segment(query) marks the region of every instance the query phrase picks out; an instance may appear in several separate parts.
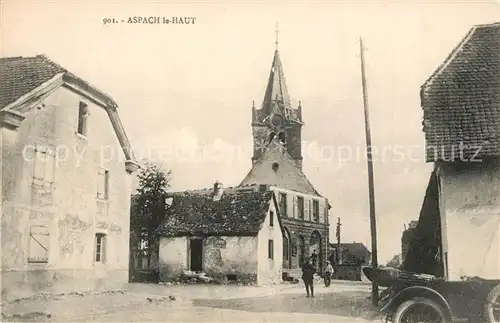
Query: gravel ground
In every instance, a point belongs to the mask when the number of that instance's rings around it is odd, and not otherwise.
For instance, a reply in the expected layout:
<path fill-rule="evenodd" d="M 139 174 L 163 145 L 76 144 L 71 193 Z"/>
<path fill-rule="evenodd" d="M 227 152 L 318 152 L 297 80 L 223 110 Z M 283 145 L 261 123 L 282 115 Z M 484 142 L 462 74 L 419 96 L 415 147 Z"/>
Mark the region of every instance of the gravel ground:
<path fill-rule="evenodd" d="M 331 288 L 316 286 L 316 298 L 306 298 L 302 285 L 291 285 L 285 284 L 267 287 L 254 287 L 211 285 L 185 285 L 169 286 L 153 284 L 130 284 L 128 290 L 98 294 L 41 295 L 36 298 L 2 304 L 3 321 L 31 322 L 36 321 L 61 322 L 364 322 L 379 321 L 376 311 L 371 308 L 369 299 L 369 287 L 365 285 L 333 284 Z"/>

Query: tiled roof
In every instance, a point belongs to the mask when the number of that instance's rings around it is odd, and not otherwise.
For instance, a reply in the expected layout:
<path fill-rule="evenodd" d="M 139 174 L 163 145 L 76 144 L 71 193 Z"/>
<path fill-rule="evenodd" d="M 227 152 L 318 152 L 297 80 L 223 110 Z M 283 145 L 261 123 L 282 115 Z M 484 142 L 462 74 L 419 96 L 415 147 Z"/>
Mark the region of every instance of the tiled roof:
<path fill-rule="evenodd" d="M 109 116 L 128 162 L 137 163 L 124 128 L 116 110 L 117 104 L 110 96 L 94 87 L 82 79 L 71 73 L 64 68 L 49 59 L 43 55 L 38 55 L 33 57 L 12 57 L 0 58 L 0 110 L 5 110 L 11 104 L 23 96 L 38 88 L 58 75 L 62 73 L 62 80 L 72 85 L 76 85 L 97 98 L 104 104 L 112 108 L 109 113 Z"/>
<path fill-rule="evenodd" d="M 464 158 L 469 159 L 479 152 L 476 158 L 500 155 L 500 23 L 474 26 L 467 35 L 443 63 L 421 88 L 421 102 L 424 113 L 423 128 L 425 133 L 427 154 L 426 158 L 428 162 L 440 160 L 451 161 L 460 157 L 461 150 Z"/>
<path fill-rule="evenodd" d="M 24 94 L 28 93 L 49 80 L 58 74 L 66 72 L 66 70 L 56 64 L 49 61 L 42 55 L 33 57 L 18 57 L 0 58 L 0 93 L 3 93 L 0 97 L 0 109 L 13 102 Z"/>
<path fill-rule="evenodd" d="M 160 233 L 165 236 L 217 235 L 228 235 L 232 236 L 243 235 L 256 235 L 260 230 L 269 209 L 269 204 L 273 199 L 273 192 L 268 190 L 264 191 L 233 189 L 235 188 L 225 188 L 220 200 L 214 201 L 212 190 L 206 190 L 190 191 L 170 194 L 173 198 L 172 203 L 167 212 L 166 220 L 159 229 Z"/>
<path fill-rule="evenodd" d="M 0 109 L 4 108 L 15 101 L 22 96 L 34 90 L 58 74 L 63 73 L 74 79 L 85 88 L 98 92 L 112 104 L 117 105 L 109 96 L 94 88 L 89 84 L 80 78 L 72 74 L 62 67 L 49 59 L 43 55 L 38 55 L 33 57 L 14 57 L 0 58 Z"/>

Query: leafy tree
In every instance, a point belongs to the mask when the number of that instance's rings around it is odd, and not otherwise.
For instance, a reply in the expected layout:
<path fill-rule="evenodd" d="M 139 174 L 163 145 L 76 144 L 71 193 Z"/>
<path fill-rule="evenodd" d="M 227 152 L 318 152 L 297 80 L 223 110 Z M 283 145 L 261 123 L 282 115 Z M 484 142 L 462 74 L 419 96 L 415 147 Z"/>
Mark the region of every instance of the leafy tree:
<path fill-rule="evenodd" d="M 143 255 L 149 257 L 149 262 L 152 254 L 157 254 L 158 250 L 158 239 L 156 230 L 163 221 L 165 217 L 165 201 L 171 177 L 171 171 L 163 169 L 163 166 L 146 161 L 138 175 L 138 185 L 136 194 L 133 197 L 133 203 L 131 215 L 131 230 L 135 237 L 135 242 L 142 244 L 139 248 L 143 251 Z"/>

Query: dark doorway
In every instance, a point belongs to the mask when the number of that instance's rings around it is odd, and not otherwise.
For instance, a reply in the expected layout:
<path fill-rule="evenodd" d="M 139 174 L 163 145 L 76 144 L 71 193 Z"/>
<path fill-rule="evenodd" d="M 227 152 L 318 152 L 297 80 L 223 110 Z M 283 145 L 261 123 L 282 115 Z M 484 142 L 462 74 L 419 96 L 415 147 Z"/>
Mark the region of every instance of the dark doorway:
<path fill-rule="evenodd" d="M 204 269 L 202 269 L 203 255 L 203 240 L 201 239 L 194 239 L 190 240 L 190 269 L 191 271 L 200 272 Z"/>

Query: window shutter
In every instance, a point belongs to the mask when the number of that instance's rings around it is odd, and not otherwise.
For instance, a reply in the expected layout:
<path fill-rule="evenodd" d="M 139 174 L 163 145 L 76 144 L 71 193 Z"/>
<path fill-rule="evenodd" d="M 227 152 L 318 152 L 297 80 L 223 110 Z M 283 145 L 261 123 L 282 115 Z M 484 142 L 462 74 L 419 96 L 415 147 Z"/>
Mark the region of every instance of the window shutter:
<path fill-rule="evenodd" d="M 98 173 L 98 178 L 97 193 L 97 197 L 101 199 L 105 198 L 104 197 L 104 192 L 105 188 L 104 183 L 105 182 L 104 177 L 104 171 L 102 170 L 101 169 Z"/>
<path fill-rule="evenodd" d="M 101 243 L 101 261 L 102 263 L 106 263 L 107 253 L 106 254 L 107 246 L 107 236 L 104 235 L 102 238 Z"/>
<path fill-rule="evenodd" d="M 108 199 L 109 189 L 109 173 L 107 170 L 101 169 L 98 173 L 98 178 L 97 197 L 100 199 Z"/>
<path fill-rule="evenodd" d="M 77 132 L 85 136 L 87 135 L 87 124 L 88 110 L 88 106 L 84 102 L 80 102 L 79 108 L 78 123 L 78 127 Z"/>
<path fill-rule="evenodd" d="M 55 160 L 55 153 L 53 148 L 42 145 L 37 144 L 35 151 L 34 170 L 33 177 L 38 180 L 50 183 L 54 182 Z"/>
<path fill-rule="evenodd" d="M 35 154 L 34 169 L 34 178 L 42 180 L 44 178 L 45 168 L 45 156 L 44 152 L 37 147 L 36 150 Z"/>
<path fill-rule="evenodd" d="M 297 212 L 297 197 L 295 196 L 293 196 L 293 203 L 292 207 L 293 211 L 293 218 L 297 218 L 298 217 Z"/>
<path fill-rule="evenodd" d="M 50 235 L 47 226 L 37 225 L 39 226 L 31 226 L 30 228 L 28 252 L 29 253 L 28 262 L 33 263 L 47 263 L 49 257 Z"/>
<path fill-rule="evenodd" d="M 52 183 L 54 180 L 54 172 L 55 164 L 54 162 L 55 160 L 53 151 L 49 148 L 46 153 L 45 159 L 44 180 L 47 182 Z"/>

